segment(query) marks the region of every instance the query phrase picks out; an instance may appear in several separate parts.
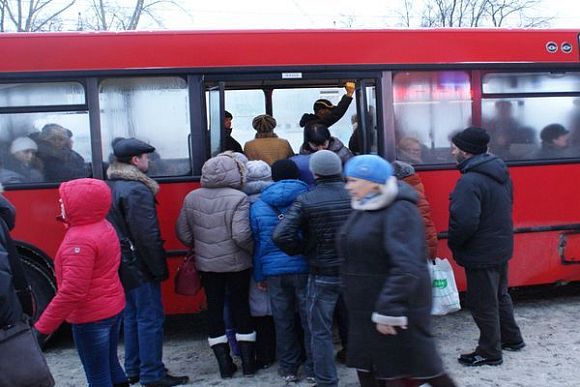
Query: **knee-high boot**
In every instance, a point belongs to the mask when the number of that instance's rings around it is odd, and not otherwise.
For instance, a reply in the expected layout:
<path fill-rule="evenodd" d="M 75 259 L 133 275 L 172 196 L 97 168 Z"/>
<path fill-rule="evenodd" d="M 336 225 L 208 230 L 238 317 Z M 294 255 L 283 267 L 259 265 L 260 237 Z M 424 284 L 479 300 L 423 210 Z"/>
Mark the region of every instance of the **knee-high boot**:
<path fill-rule="evenodd" d="M 248 334 L 236 334 L 236 340 L 237 340 L 241 356 L 243 372 L 244 376 L 250 376 L 255 374 L 256 370 L 255 358 L 256 356 L 255 351 L 256 331 Z"/>
<path fill-rule="evenodd" d="M 230 348 L 228 344 L 227 336 L 225 335 L 215 338 L 208 338 L 209 344 L 213 351 L 218 363 L 220 374 L 222 378 L 230 378 L 237 371 L 237 366 L 234 364 L 230 355 Z"/>

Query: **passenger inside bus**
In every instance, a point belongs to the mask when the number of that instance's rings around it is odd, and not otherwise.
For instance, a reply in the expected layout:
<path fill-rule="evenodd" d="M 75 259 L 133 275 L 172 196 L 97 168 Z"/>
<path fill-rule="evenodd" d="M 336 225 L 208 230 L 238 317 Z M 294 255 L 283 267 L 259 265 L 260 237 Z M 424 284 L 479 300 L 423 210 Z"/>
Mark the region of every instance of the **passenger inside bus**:
<path fill-rule="evenodd" d="M 397 158 L 398 160 L 412 164 L 419 164 L 423 163 L 423 149 L 424 145 L 417 139 L 413 137 L 403 137 L 399 142 L 397 146 Z"/>
<path fill-rule="evenodd" d="M 542 141 L 541 148 L 536 154 L 536 158 L 541 159 L 545 159 L 569 157 L 569 137 L 570 131 L 566 129 L 560 124 L 551 124 L 542 129 L 540 136 Z"/>
<path fill-rule="evenodd" d="M 314 114 L 310 113 L 304 113 L 299 123 L 300 127 L 305 127 L 308 123 L 315 122 L 319 122 L 329 127 L 338 121 L 343 117 L 352 101 L 355 88 L 355 82 L 346 82 L 344 86 L 346 91 L 346 93 L 341 99 L 337 106 L 334 106 L 328 99 L 320 99 L 316 100 L 313 106 Z"/>
<path fill-rule="evenodd" d="M 51 123 L 44 126 L 40 133 L 36 133 L 31 135 L 38 145 L 38 155 L 44 166 L 45 180 L 53 182 L 65 181 L 77 178 L 86 177 L 90 175 L 89 169 L 81 155 L 73 150 L 72 132 L 58 124 Z"/>
<path fill-rule="evenodd" d="M 493 117 L 484 122 L 483 126 L 488 132 L 491 138 L 490 145 L 491 152 L 503 159 L 509 159 L 509 149 L 511 144 L 513 143 L 511 135 L 519 129 L 521 125 L 515 118 L 513 114 L 513 106 L 511 101 L 502 100 L 495 102 L 495 112 Z"/>
<path fill-rule="evenodd" d="M 10 146 L 10 155 L 4 158 L 4 167 L 0 173 L 0 181 L 5 184 L 26 183 L 35 183 L 45 181 L 42 172 L 42 164 L 36 156 L 38 148 L 37 144 L 31 138 L 22 136 L 13 140 Z"/>
<path fill-rule="evenodd" d="M 274 132 L 277 123 L 273 117 L 267 114 L 263 114 L 255 117 L 252 122 L 252 126 L 256 131 L 255 139 L 247 142 L 244 146 L 244 152 L 249 160 L 264 160 L 268 165 L 272 165 L 275 161 L 288 158 L 294 155 L 294 151 L 289 143 L 286 139 L 279 138 Z"/>
<path fill-rule="evenodd" d="M 236 152 L 243 153 L 242 147 L 238 141 L 237 141 L 231 136 L 233 128 L 232 127 L 233 115 L 229 112 L 225 110 L 224 119 L 225 134 L 224 139 L 224 151 L 230 150 Z"/>

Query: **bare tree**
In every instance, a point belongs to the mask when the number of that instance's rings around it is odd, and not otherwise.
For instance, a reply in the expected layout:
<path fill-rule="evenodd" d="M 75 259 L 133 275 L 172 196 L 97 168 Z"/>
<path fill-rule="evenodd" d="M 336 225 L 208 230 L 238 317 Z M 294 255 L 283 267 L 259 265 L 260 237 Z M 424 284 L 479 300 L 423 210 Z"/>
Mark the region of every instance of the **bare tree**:
<path fill-rule="evenodd" d="M 397 11 L 399 17 L 401 21 L 399 26 L 410 28 L 412 25 L 413 12 L 412 1 L 410 0 L 403 0 L 403 5 L 401 10 Z"/>
<path fill-rule="evenodd" d="M 548 26 L 552 18 L 543 16 L 532 16 L 543 0 L 426 0 L 420 14 L 420 27 L 499 27 L 506 26 L 529 27 Z M 403 0 L 402 10 L 399 14 L 402 24 L 410 27 L 412 16 L 410 0 Z"/>
<path fill-rule="evenodd" d="M 19 32 L 33 32 L 58 30 L 62 29 L 61 15 L 67 10 L 74 5 L 75 0 L 70 0 L 65 2 L 54 0 L 0 0 L 0 32 L 12 31 Z"/>
<path fill-rule="evenodd" d="M 77 29 L 84 30 L 136 30 L 145 15 L 158 26 L 164 27 L 162 20 L 158 15 L 159 6 L 166 4 L 181 10 L 187 12 L 176 0 L 136 0 L 133 6 L 122 6 L 117 1 L 111 0 L 91 0 L 89 8 L 85 12 L 86 17 L 80 15 Z"/>

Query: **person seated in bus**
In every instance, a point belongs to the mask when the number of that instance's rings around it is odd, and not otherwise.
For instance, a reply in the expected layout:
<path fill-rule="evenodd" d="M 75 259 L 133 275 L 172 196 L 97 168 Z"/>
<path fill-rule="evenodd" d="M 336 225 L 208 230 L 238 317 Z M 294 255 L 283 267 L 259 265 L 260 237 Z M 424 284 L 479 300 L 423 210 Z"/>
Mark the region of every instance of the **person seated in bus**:
<path fill-rule="evenodd" d="M 255 139 L 247 142 L 244 146 L 244 152 L 249 160 L 260 160 L 265 161 L 268 165 L 272 165 L 275 161 L 291 157 L 294 153 L 288 141 L 279 137 L 273 132 L 277 124 L 275 119 L 271 116 L 267 114 L 263 114 L 255 117 L 252 122 L 252 126 L 256 131 Z"/>
<path fill-rule="evenodd" d="M 304 130 L 304 142 L 300 148 L 299 154 L 290 158 L 298 167 L 300 174 L 299 178 L 310 186 L 314 185 L 314 177 L 309 168 L 309 161 L 312 154 L 320 150 L 330 150 L 338 155 L 343 165 L 349 159 L 353 156 L 352 152 L 337 138 L 332 136 L 327 126 L 319 122 L 314 122 L 307 125 Z"/>
<path fill-rule="evenodd" d="M 547 126 L 540 131 L 540 137 L 542 141 L 540 150 L 536 153 L 535 158 L 542 159 L 546 159 L 568 157 L 569 135 L 570 131 L 566 129 L 560 124 L 553 123 Z"/>
<path fill-rule="evenodd" d="M 232 125 L 233 115 L 229 112 L 225 110 L 224 117 L 224 125 L 225 129 L 224 144 L 224 151 L 229 150 L 234 152 L 243 153 L 243 149 L 239 142 L 234 139 L 231 135 L 233 130 Z"/>
<path fill-rule="evenodd" d="M 31 139 L 28 137 L 18 137 L 12 141 L 10 148 L 10 156 L 7 157 L 4 163 L 6 169 L 16 173 L 21 177 L 21 183 L 31 183 L 42 182 L 44 179 L 42 172 L 42 164 L 36 155 L 38 148 L 37 144 Z"/>
<path fill-rule="evenodd" d="M 310 113 L 304 113 L 299 123 L 300 127 L 304 127 L 308 124 L 314 122 L 318 122 L 329 127 L 341 119 L 345 114 L 353 99 L 353 95 L 355 90 L 355 82 L 346 82 L 344 86 L 346 91 L 346 93 L 341 99 L 337 106 L 334 106 L 328 99 L 320 99 L 316 100 L 313 106 L 314 114 Z"/>
<path fill-rule="evenodd" d="M 73 147 L 72 132 L 58 124 L 51 123 L 44 126 L 39 134 L 36 135 L 38 147 L 38 155 L 44 166 L 44 173 L 47 181 L 64 181 L 83 177 L 87 177 L 90 173 L 83 157 L 72 149 Z"/>
<path fill-rule="evenodd" d="M 397 146 L 397 154 L 396 158 L 401 161 L 412 164 L 419 164 L 423 163 L 423 149 L 424 145 L 417 139 L 413 137 L 403 137 L 399 142 Z"/>
<path fill-rule="evenodd" d="M 506 160 L 514 160 L 527 159 L 538 150 L 537 140 L 537 133 L 534 128 L 527 126 L 521 126 L 511 133 L 511 143 L 509 146 L 509 153 L 506 157 Z"/>
<path fill-rule="evenodd" d="M 513 106 L 511 101 L 502 100 L 495 102 L 495 113 L 493 117 L 485 121 L 483 126 L 486 128 L 491 138 L 489 145 L 491 152 L 502 158 L 508 158 L 510 145 L 513 142 L 512 137 L 513 133 L 519 129 L 521 125 L 513 115 Z"/>

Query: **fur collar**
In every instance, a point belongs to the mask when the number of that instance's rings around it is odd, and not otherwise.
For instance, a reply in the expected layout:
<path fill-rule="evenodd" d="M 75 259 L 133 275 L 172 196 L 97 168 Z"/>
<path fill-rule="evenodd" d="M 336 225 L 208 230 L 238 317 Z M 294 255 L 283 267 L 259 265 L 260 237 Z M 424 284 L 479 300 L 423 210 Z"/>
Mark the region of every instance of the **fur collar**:
<path fill-rule="evenodd" d="M 153 195 L 157 194 L 159 190 L 159 184 L 139 170 L 137 167 L 131 164 L 117 162 L 113 162 L 107 170 L 107 177 L 112 180 L 116 179 L 119 180 L 127 180 L 136 181 L 140 182 L 144 184 L 152 191 Z"/>
<path fill-rule="evenodd" d="M 351 207 L 356 210 L 370 211 L 374 210 L 378 210 L 384 208 L 388 206 L 394 201 L 398 194 L 397 179 L 393 176 L 391 176 L 384 185 L 379 185 L 380 192 L 379 194 L 369 199 L 363 203 L 360 203 L 358 199 L 352 198 L 351 203 Z"/>

